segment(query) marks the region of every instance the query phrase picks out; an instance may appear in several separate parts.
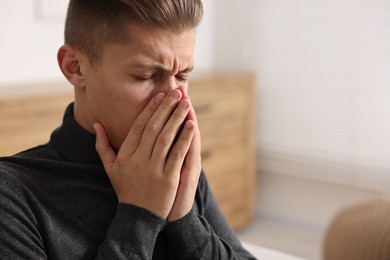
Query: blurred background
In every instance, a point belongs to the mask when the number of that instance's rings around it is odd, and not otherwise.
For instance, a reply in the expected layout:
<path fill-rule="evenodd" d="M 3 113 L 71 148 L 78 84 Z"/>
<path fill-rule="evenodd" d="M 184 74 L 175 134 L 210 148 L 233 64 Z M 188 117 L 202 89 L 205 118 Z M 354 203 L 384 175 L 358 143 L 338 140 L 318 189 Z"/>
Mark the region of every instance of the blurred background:
<path fill-rule="evenodd" d="M 239 232 L 240 238 L 245 241 L 279 250 L 309 259 L 320 259 L 322 239 L 327 226 L 336 212 L 344 206 L 354 202 L 389 192 L 390 184 L 390 106 L 390 0 L 204 0 L 205 16 L 199 29 L 196 53 L 196 71 L 230 70 L 235 71 L 250 71 L 256 74 L 256 188 L 255 219 L 251 225 Z M 65 80 L 56 65 L 56 51 L 63 41 L 63 25 L 67 1 L 32 0 L 2 1 L 0 5 L 0 58 L 0 97 L 9 86 Z"/>

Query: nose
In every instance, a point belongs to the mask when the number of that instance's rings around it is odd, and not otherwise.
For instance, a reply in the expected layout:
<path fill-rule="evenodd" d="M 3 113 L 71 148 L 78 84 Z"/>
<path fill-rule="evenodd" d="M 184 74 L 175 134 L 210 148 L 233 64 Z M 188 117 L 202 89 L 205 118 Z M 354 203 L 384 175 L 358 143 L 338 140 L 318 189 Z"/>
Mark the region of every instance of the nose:
<path fill-rule="evenodd" d="M 179 87 L 176 80 L 175 76 L 168 76 L 164 82 L 162 82 L 162 91 L 166 93 L 173 89 L 177 89 Z"/>

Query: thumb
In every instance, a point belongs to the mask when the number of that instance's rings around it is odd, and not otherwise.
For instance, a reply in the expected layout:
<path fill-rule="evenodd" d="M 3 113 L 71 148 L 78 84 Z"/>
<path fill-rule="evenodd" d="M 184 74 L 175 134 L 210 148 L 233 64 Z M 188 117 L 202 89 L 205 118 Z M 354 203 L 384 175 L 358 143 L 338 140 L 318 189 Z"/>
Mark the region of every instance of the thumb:
<path fill-rule="evenodd" d="M 107 173 L 114 163 L 116 158 L 116 154 L 112 147 L 111 148 L 110 142 L 108 136 L 104 127 L 100 122 L 95 122 L 94 127 L 96 134 L 96 142 L 95 146 L 100 158 L 102 161 L 106 171 Z"/>

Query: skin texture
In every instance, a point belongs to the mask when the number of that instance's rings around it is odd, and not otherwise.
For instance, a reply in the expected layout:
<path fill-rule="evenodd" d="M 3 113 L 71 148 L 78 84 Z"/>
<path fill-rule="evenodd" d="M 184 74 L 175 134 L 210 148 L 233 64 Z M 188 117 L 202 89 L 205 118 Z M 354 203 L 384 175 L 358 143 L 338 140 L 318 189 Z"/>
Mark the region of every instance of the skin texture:
<path fill-rule="evenodd" d="M 143 25 L 133 24 L 128 27 L 130 41 L 126 44 L 112 44 L 105 47 L 101 61 L 96 65 L 91 65 L 87 57 L 81 50 L 69 45 L 62 46 L 58 52 L 58 62 L 62 72 L 75 89 L 75 102 L 74 115 L 77 122 L 88 131 L 97 135 L 96 148 L 115 191 L 119 202 L 131 204 L 144 208 L 169 221 L 180 219 L 188 213 L 192 207 L 201 168 L 200 155 L 200 134 L 195 114 L 189 97 L 187 93 L 188 85 L 187 79 L 194 66 L 193 54 L 196 34 L 194 29 L 178 33 L 159 28 L 153 28 Z"/>

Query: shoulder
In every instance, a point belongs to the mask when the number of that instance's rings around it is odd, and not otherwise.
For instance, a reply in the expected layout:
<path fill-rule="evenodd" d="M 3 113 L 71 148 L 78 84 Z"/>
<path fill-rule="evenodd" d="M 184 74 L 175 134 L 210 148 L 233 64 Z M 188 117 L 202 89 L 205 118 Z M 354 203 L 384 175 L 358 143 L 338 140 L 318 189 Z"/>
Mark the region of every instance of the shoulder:
<path fill-rule="evenodd" d="M 20 163 L 20 159 L 13 156 L 9 157 L 4 157 L 0 158 L 0 215 L 4 214 L 8 215 L 10 219 L 30 219 L 27 221 L 36 223 L 36 219 L 33 213 L 38 207 L 39 209 L 41 203 L 37 199 L 37 192 L 40 188 L 34 177 L 32 170 L 27 165 Z"/>
<path fill-rule="evenodd" d="M 31 154 L 37 150 L 37 148 L 34 148 L 17 154 L 12 156 L 6 157 L 0 157 L 0 192 L 3 194 L 8 191 L 12 192 L 16 194 L 20 194 L 26 195 L 31 189 L 33 187 L 37 186 L 37 184 L 41 179 L 42 181 L 44 176 L 40 177 L 41 168 L 44 168 L 46 164 L 43 159 L 37 157 Z"/>
<path fill-rule="evenodd" d="M 43 171 L 54 164 L 60 161 L 58 155 L 51 147 L 47 144 L 34 147 L 27 150 L 22 151 L 12 156 L 0 157 L 0 173 L 4 178 L 8 178 L 22 182 L 31 181 L 34 176 L 37 177 L 37 173 Z"/>
<path fill-rule="evenodd" d="M 22 181 L 20 177 L 23 171 L 23 167 L 13 162 L 13 157 L 2 157 L 0 160 L 0 192 L 2 195 L 2 201 L 5 195 L 9 196 L 11 195 L 21 197 L 22 195 L 23 186 Z"/>

